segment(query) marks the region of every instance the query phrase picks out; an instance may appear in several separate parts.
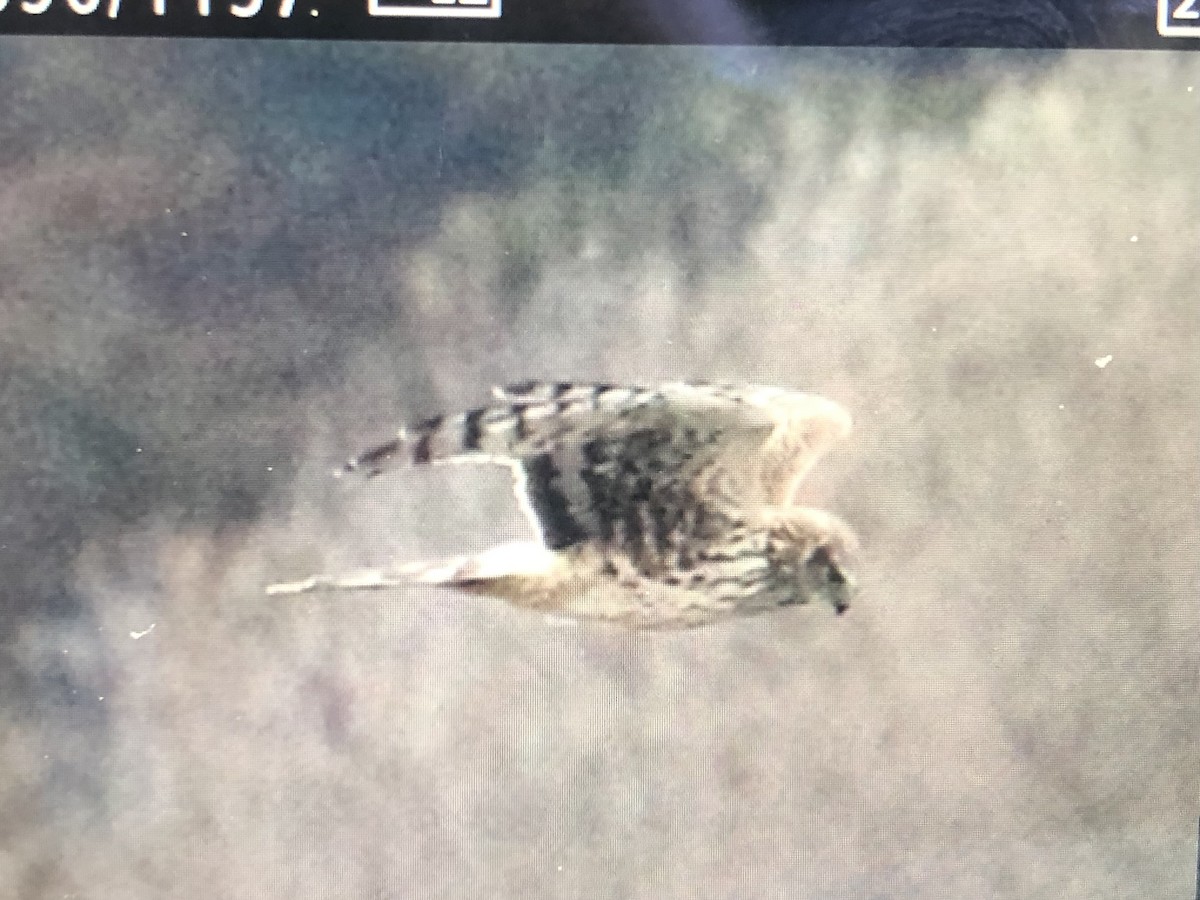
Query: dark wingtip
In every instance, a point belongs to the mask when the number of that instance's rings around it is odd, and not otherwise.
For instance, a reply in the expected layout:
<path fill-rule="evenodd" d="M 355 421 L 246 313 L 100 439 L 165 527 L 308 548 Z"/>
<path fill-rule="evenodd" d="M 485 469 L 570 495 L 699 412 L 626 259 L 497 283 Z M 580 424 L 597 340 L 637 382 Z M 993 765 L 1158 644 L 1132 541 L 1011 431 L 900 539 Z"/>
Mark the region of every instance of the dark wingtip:
<path fill-rule="evenodd" d="M 371 478 L 381 474 L 382 470 L 377 466 L 367 466 L 363 464 L 368 461 L 363 458 L 356 458 L 348 461 L 336 470 L 334 475 L 338 478 L 348 475 Z"/>
<path fill-rule="evenodd" d="M 371 477 L 381 474 L 382 470 L 379 464 L 396 454 L 401 448 L 402 442 L 398 439 L 389 442 L 350 460 L 345 463 L 338 472 L 342 475 L 347 475 L 351 474 L 360 476 Z"/>

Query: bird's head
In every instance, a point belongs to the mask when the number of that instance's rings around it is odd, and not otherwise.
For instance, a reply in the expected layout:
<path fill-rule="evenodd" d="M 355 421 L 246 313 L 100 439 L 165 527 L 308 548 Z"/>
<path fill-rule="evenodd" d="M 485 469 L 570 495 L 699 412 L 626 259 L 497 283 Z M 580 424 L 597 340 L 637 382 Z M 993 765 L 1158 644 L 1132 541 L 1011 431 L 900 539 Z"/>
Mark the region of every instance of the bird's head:
<path fill-rule="evenodd" d="M 845 612 L 856 593 L 856 581 L 851 570 L 852 557 L 858 548 L 857 540 L 849 526 L 830 514 L 814 509 L 791 509 L 772 525 L 771 560 L 783 576 L 790 589 L 780 605 L 800 604 L 816 601 L 830 604 L 838 614 Z"/>

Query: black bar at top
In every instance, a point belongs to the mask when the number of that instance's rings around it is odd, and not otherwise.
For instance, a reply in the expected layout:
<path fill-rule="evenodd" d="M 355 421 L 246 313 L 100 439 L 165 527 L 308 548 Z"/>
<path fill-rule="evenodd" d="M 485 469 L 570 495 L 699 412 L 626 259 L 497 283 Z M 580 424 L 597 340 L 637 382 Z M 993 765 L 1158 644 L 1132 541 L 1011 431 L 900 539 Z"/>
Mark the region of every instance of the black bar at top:
<path fill-rule="evenodd" d="M 1043 48 L 1142 48 L 1187 49 L 1200 47 L 1200 0 L 487 0 L 0 0 L 0 34 L 32 34 L 366 40 L 417 40 L 550 43 Z"/>

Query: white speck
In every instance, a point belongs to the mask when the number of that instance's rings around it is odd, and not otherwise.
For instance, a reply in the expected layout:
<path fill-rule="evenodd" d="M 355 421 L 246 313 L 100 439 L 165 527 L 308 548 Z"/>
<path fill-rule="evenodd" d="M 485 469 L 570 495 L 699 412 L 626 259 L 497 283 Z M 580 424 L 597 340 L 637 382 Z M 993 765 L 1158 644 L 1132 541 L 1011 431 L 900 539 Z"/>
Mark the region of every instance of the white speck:
<path fill-rule="evenodd" d="M 69 650 L 67 649 L 63 649 L 63 654 L 68 654 L 69 652 Z"/>
<path fill-rule="evenodd" d="M 99 696 L 98 699 L 99 701 L 103 701 L 104 699 L 104 697 L 103 696 Z"/>
<path fill-rule="evenodd" d="M 168 206 L 168 208 L 165 208 L 165 212 L 169 214 L 170 212 L 171 214 L 171 210 Z"/>
<path fill-rule="evenodd" d="M 1193 86 L 1190 86 L 1190 84 L 1187 88 L 1187 92 L 1191 93 L 1192 91 L 1193 93 Z"/>
<path fill-rule="evenodd" d="M 1057 408 L 1061 410 L 1065 409 L 1065 405 L 1063 404 L 1059 404 Z"/>
<path fill-rule="evenodd" d="M 938 329 L 937 328 L 936 326 L 931 326 L 931 331 L 934 333 L 936 333 Z"/>
<path fill-rule="evenodd" d="M 315 9 L 311 9 L 313 10 L 310 10 L 310 16 L 315 17 L 319 16 L 319 11 Z"/>
<path fill-rule="evenodd" d="M 135 447 L 135 452 L 139 454 L 143 452 L 143 448 L 139 447 L 137 447 L 136 449 Z"/>
<path fill-rule="evenodd" d="M 188 236 L 188 232 L 186 231 L 181 231 L 180 234 L 183 238 Z"/>
<path fill-rule="evenodd" d="M 1129 242 L 1135 243 L 1139 241 L 1138 235 L 1135 234 L 1130 236 L 1129 240 L 1131 241 Z"/>
<path fill-rule="evenodd" d="M 151 625 L 146 629 L 142 631 L 130 631 L 129 635 L 132 639 L 137 640 L 147 635 L 154 630 L 156 623 L 151 623 Z"/>
<path fill-rule="evenodd" d="M 272 472 L 273 470 L 273 466 L 267 466 L 266 469 L 268 472 Z"/>
<path fill-rule="evenodd" d="M 1096 359 L 1095 364 L 1097 367 L 1103 369 L 1113 360 L 1113 356 L 1109 354 Z"/>

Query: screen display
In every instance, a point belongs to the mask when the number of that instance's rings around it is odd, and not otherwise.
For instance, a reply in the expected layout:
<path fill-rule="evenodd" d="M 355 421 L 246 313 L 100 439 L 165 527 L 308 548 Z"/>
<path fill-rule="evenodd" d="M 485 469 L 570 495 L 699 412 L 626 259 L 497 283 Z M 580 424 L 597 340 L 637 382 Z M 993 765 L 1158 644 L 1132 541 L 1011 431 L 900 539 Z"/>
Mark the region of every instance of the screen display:
<path fill-rule="evenodd" d="M 1200 65 L 1176 43 L 1143 48 L 872 46 L 864 23 L 844 47 L 709 40 L 699 10 L 679 42 L 486 41 L 516 6 L 435 3 L 429 9 L 472 11 L 444 41 L 295 40 L 6 34 L 0 40 L 0 605 L 0 896 L 25 898 L 636 897 L 1188 897 L 1197 889 L 1200 377 Z M 1189 9 L 1130 4 L 1105 12 L 1152 35 L 1190 26 Z M 0 2 L 0 24 L 21 31 L 39 14 Z M 335 11 L 291 5 L 308 29 Z"/>

